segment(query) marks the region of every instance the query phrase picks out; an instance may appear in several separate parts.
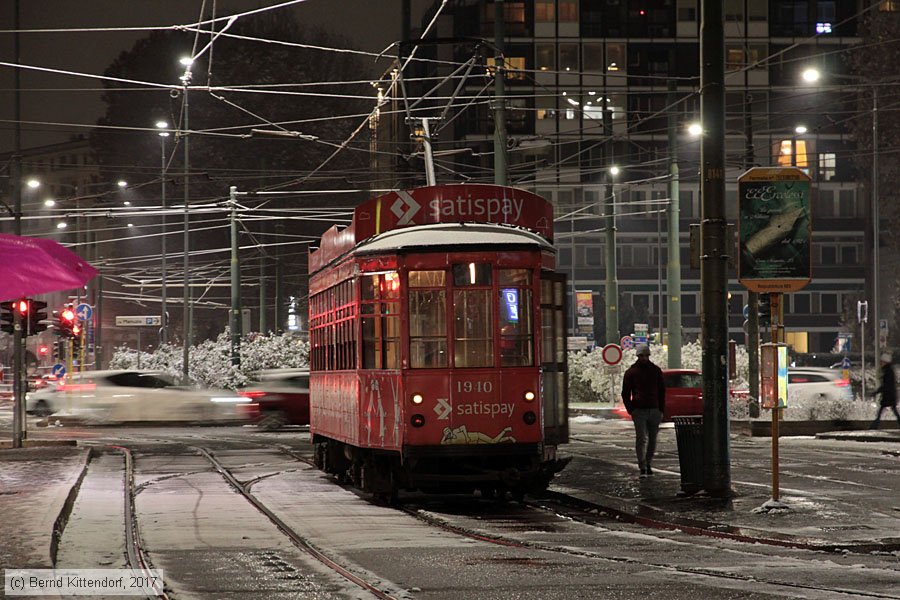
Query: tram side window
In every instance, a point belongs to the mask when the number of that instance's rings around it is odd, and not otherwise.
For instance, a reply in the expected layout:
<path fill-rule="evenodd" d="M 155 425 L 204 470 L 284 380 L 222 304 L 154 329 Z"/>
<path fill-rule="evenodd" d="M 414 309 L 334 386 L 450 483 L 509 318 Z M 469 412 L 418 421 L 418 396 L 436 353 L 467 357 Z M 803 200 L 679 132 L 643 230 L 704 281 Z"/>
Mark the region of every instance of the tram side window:
<path fill-rule="evenodd" d="M 530 366 L 534 364 L 533 351 L 533 316 L 531 282 L 531 271 L 527 269 L 504 269 L 499 271 L 499 302 L 500 348 L 501 366 Z"/>
<path fill-rule="evenodd" d="M 362 322 L 362 369 L 399 369 L 399 334 L 400 330 L 399 315 L 400 310 L 399 293 L 399 278 L 396 272 L 360 276 L 359 281 L 361 302 L 360 306 Z"/>
<path fill-rule="evenodd" d="M 410 367 L 415 368 L 446 368 L 448 364 L 448 349 L 447 345 L 445 271 L 431 270 L 429 271 L 410 271 L 408 275 L 409 302 Z"/>
<path fill-rule="evenodd" d="M 454 332 L 454 366 L 459 368 L 472 367 L 493 367 L 493 334 L 491 292 L 491 264 L 464 263 L 453 265 L 454 288 L 453 295 Z"/>

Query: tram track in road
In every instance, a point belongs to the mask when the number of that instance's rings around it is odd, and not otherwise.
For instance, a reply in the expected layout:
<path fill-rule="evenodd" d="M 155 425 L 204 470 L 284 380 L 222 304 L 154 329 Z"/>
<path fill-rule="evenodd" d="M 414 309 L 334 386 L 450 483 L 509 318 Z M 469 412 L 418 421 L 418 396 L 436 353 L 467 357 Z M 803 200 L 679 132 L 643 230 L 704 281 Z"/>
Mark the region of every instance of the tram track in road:
<path fill-rule="evenodd" d="M 899 600 L 900 595 L 861 591 L 839 587 L 815 585 L 699 567 L 692 567 L 623 556 L 608 556 L 592 550 L 552 544 L 538 541 L 518 539 L 505 535 L 489 533 L 482 528 L 476 529 L 451 523 L 429 511 L 401 505 L 398 509 L 418 520 L 437 528 L 474 540 L 506 547 L 529 549 L 589 559 L 609 563 L 633 566 L 690 576 L 697 576 L 714 580 L 742 582 L 771 586 L 776 590 L 799 590 L 820 593 L 826 593 L 848 598 L 875 598 L 887 600 Z M 522 507 L 551 513 L 562 520 L 574 521 L 594 526 L 609 526 L 617 521 L 617 515 L 611 514 L 601 507 L 564 494 L 552 493 L 550 498 L 523 502 Z M 741 548 L 728 550 L 728 552 L 760 559 L 770 558 L 766 553 Z M 487 520 L 478 524 L 489 524 Z M 678 544 L 688 543 L 679 540 Z"/>
<path fill-rule="evenodd" d="M 377 584 L 369 582 L 354 573 L 325 554 L 293 529 L 273 511 L 251 493 L 249 489 L 250 482 L 240 482 L 230 470 L 223 465 L 212 453 L 205 448 L 195 446 L 194 449 L 207 459 L 228 484 L 274 524 L 297 548 L 303 551 L 333 571 L 360 588 L 383 600 L 398 600 L 398 596 L 392 595 L 380 589 Z M 259 481 L 264 477 L 255 477 L 251 482 Z M 267 475 L 267 477 L 276 475 L 284 471 Z M 284 453 L 291 455 L 282 448 L 278 448 Z M 294 459 L 301 460 L 295 456 Z"/>
<path fill-rule="evenodd" d="M 126 556 L 129 566 L 134 570 L 141 573 L 149 581 L 155 582 L 152 586 L 153 594 L 147 596 L 166 600 L 170 598 L 164 588 L 162 582 L 156 585 L 153 565 L 144 548 L 141 538 L 140 531 L 135 512 L 134 505 L 136 490 L 134 480 L 134 470 L 133 457 L 130 449 L 123 446 L 109 446 L 122 452 L 125 460 L 124 489 L 125 541 Z"/>

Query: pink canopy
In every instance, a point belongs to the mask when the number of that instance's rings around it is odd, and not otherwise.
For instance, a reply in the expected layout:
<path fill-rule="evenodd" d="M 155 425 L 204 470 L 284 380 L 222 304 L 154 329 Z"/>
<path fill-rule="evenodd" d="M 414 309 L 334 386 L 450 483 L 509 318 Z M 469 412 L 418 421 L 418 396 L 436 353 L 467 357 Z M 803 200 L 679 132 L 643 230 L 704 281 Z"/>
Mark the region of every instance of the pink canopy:
<path fill-rule="evenodd" d="M 57 291 L 72 289 L 82 286 L 97 274 L 96 270 L 77 255 L 53 240 L 5 234 L 0 234 L 0 301 L 12 300 Z"/>

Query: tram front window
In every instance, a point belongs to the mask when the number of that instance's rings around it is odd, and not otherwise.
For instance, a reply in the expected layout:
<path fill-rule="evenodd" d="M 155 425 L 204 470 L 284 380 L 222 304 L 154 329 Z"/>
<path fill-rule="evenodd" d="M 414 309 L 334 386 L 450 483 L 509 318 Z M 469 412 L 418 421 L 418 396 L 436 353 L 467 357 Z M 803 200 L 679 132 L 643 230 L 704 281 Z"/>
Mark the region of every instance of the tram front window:
<path fill-rule="evenodd" d="M 491 297 L 492 283 L 491 265 L 476 263 L 453 264 L 454 289 L 453 296 L 454 331 L 454 366 L 459 368 L 486 367 L 494 367 L 493 354 L 493 330 Z"/>
<path fill-rule="evenodd" d="M 531 271 L 527 269 L 504 269 L 499 271 L 500 294 L 499 299 L 500 352 L 501 366 L 533 366 L 533 346 L 532 293 L 530 287 Z"/>
<path fill-rule="evenodd" d="M 408 276 L 409 292 L 409 325 L 410 347 L 410 367 L 415 368 L 446 368 L 448 364 L 446 310 L 445 271 L 410 271 Z"/>

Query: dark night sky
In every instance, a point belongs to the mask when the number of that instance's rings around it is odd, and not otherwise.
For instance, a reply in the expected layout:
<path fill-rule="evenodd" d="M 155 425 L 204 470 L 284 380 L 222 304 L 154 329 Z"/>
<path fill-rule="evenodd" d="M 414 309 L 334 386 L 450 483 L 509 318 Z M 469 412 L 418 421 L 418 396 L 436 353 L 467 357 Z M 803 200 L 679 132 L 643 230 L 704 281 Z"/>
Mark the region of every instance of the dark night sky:
<path fill-rule="evenodd" d="M 191 23 L 198 20 L 202 0 L 20 0 L 20 29 L 146 26 L 160 26 Z M 99 91 L 71 91 L 63 88 L 101 88 L 99 80 L 29 71 L 22 71 L 22 121 L 83 125 L 87 127 L 23 124 L 22 148 L 65 141 L 78 132 L 86 134 L 104 110 Z M 352 49 L 378 52 L 400 37 L 400 0 L 308 0 L 283 10 L 293 11 L 301 23 L 341 34 L 350 40 Z M 90 33 L 22 33 L 20 39 L 22 64 L 100 75 L 120 52 L 130 49 L 135 41 L 150 32 L 94 32 Z M 0 65 L 0 153 L 14 148 L 14 69 Z M 218 16 L 279 4 L 278 0 L 217 0 Z M 14 34 L 0 32 L 0 61 L 14 62 Z M 8 30 L 13 28 L 13 0 L 4 0 L 0 5 L 0 30 Z M 431 3 L 425 0 L 413 0 L 413 28 L 419 24 L 422 11 Z M 375 60 L 367 61 L 373 68 L 371 73 L 361 73 L 360 78 L 371 77 L 388 63 L 382 61 L 376 69 Z M 164 83 L 177 83 L 177 57 L 173 56 L 173 81 Z M 49 88 L 63 89 L 63 91 L 34 91 Z"/>

